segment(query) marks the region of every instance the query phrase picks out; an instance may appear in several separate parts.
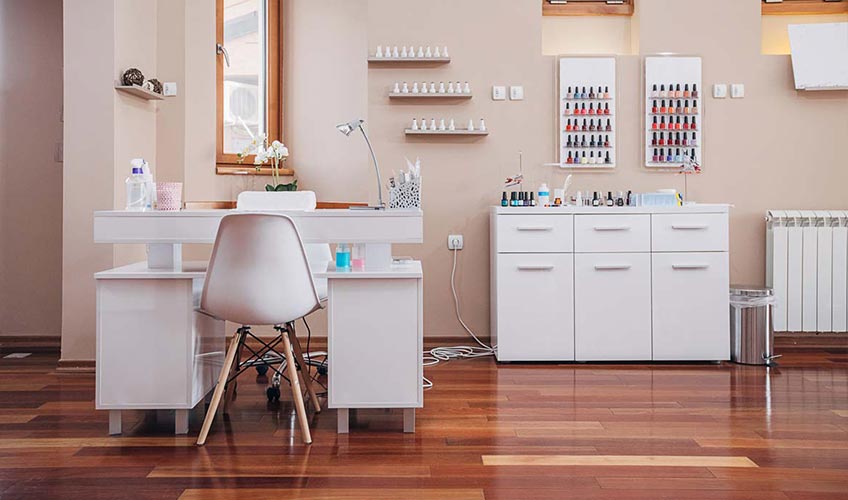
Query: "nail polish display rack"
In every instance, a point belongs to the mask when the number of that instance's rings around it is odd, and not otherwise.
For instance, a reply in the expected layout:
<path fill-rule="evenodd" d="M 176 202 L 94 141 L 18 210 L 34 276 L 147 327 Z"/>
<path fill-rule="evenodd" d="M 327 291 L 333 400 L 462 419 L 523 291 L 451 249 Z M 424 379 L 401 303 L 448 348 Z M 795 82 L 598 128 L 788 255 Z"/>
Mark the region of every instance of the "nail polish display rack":
<path fill-rule="evenodd" d="M 436 98 L 449 99 L 471 99 L 473 96 L 470 85 L 471 84 L 459 82 L 422 82 L 419 86 L 418 82 L 409 83 L 407 82 L 397 82 L 390 88 L 389 99 L 432 99 Z"/>
<path fill-rule="evenodd" d="M 702 155 L 703 99 L 701 79 L 701 59 L 697 57 L 659 56 L 645 58 L 645 167 L 656 169 L 680 169 L 690 158 L 702 164 Z"/>
<path fill-rule="evenodd" d="M 559 61 L 559 102 L 558 106 L 559 120 L 559 164 L 561 168 L 594 170 L 613 169 L 616 164 L 616 76 L 615 57 L 562 57 Z"/>
<path fill-rule="evenodd" d="M 486 136 L 490 133 L 486 127 L 485 120 L 481 119 L 479 124 L 475 124 L 473 120 L 469 120 L 466 125 L 457 125 L 456 120 L 452 119 L 448 120 L 444 119 L 440 119 L 437 124 L 435 118 L 429 121 L 422 119 L 420 123 L 417 119 L 413 119 L 411 127 L 405 130 L 405 134 L 409 136 L 414 135 L 423 136 L 427 135 L 438 136 Z"/>
<path fill-rule="evenodd" d="M 368 63 L 407 63 L 436 64 L 449 64 L 451 60 L 447 47 L 435 47 L 430 46 L 426 47 L 420 46 L 417 49 L 413 46 L 406 47 L 390 46 L 378 46 L 374 54 L 368 57 Z"/>

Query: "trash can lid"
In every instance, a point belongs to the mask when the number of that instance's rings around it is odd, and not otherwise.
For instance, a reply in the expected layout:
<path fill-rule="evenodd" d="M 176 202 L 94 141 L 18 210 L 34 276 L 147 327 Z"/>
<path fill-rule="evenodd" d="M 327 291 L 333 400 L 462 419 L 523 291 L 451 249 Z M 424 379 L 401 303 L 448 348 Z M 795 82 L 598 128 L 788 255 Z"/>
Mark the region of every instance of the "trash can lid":
<path fill-rule="evenodd" d="M 730 285 L 730 294 L 732 295 L 752 297 L 769 297 L 774 295 L 773 289 L 768 287 L 747 285 Z"/>

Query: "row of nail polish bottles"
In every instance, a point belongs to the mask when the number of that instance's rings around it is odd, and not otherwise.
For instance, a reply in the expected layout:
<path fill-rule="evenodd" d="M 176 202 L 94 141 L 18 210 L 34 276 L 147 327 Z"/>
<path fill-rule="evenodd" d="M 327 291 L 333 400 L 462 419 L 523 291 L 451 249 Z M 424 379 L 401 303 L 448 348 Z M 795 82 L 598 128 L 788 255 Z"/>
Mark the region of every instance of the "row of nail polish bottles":
<path fill-rule="evenodd" d="M 691 105 L 689 99 L 685 100 L 677 100 L 676 102 L 673 100 L 665 101 L 667 100 L 653 100 L 651 109 L 651 113 L 663 115 L 667 114 L 671 115 L 680 114 L 690 114 L 695 115 L 699 114 L 698 102 L 697 99 L 692 100 Z"/>
<path fill-rule="evenodd" d="M 612 146 L 608 135 L 598 135 L 596 142 L 596 137 L 594 134 L 588 137 L 588 141 L 586 135 L 579 136 L 577 135 L 568 135 L 564 147 L 567 148 L 609 148 Z"/>
<path fill-rule="evenodd" d="M 670 83 L 667 88 L 665 84 L 653 84 L 650 94 L 651 98 L 699 98 L 699 93 L 697 84 L 691 84 L 691 91 L 690 88 L 690 84 L 685 83 L 681 89 L 681 83 Z"/>
<path fill-rule="evenodd" d="M 577 152 L 568 151 L 567 157 L 565 158 L 564 163 L 568 165 L 611 165 L 612 162 L 609 151 L 607 151 L 605 157 L 601 151 L 597 151 L 597 156 L 595 151 L 589 151 L 587 156 L 587 151 Z"/>
<path fill-rule="evenodd" d="M 595 103 L 590 103 L 587 108 L 586 103 L 578 104 L 576 102 L 572 110 L 570 103 L 566 103 L 564 111 L 564 116 L 579 115 L 611 115 L 611 111 L 608 103 L 604 103 L 603 108 L 599 102 L 596 108 Z"/>
<path fill-rule="evenodd" d="M 652 132 L 651 146 L 698 146 L 697 136 L 696 132 L 691 132 L 691 137 L 689 132 Z"/>
<path fill-rule="evenodd" d="M 412 121 L 410 130 L 415 131 L 455 131 L 459 130 L 472 131 L 476 130 L 485 132 L 487 129 L 486 123 L 484 119 L 480 119 L 479 124 L 476 128 L 473 120 L 468 120 L 467 125 L 463 128 L 458 128 L 454 119 L 450 119 L 448 123 L 445 119 L 441 119 L 437 124 L 436 118 L 432 118 L 429 122 L 425 119 L 423 119 L 419 122 L 415 117 Z"/>
<path fill-rule="evenodd" d="M 597 86 L 597 92 L 595 91 L 595 87 L 590 86 L 587 93 L 587 86 L 575 86 L 573 87 L 569 86 L 564 99 L 571 100 L 609 100 L 610 98 L 609 86 L 604 86 L 602 91 L 601 86 Z"/>
<path fill-rule="evenodd" d="M 676 148 L 668 148 L 667 150 L 664 148 L 654 148 L 652 159 L 653 163 L 681 163 L 685 161 L 687 156 L 694 162 L 697 162 L 696 149 L 692 149 L 687 153 L 686 149 Z"/>
<path fill-rule="evenodd" d="M 441 48 L 436 45 L 435 49 L 431 46 L 426 47 L 419 46 L 416 52 L 415 46 L 403 46 L 399 48 L 396 46 L 392 47 L 386 46 L 385 49 L 381 46 L 377 46 L 375 57 L 379 59 L 385 58 L 392 59 L 404 58 L 415 59 L 444 58 L 448 58 L 449 54 L 447 46 Z"/>
<path fill-rule="evenodd" d="M 456 82 L 439 82 L 438 87 L 435 82 L 422 82 L 419 86 L 419 82 L 413 82 L 411 87 L 406 81 L 401 84 L 397 81 L 393 86 L 392 93 L 397 94 L 471 94 L 471 88 L 469 82 L 462 83 L 458 81 Z"/>
<path fill-rule="evenodd" d="M 606 119 L 605 125 L 603 119 L 597 119 L 597 125 L 594 119 L 574 119 L 572 125 L 572 120 L 568 119 L 566 122 L 565 128 L 562 132 L 594 132 L 596 131 L 601 132 L 603 131 L 612 132 L 612 128 L 611 119 Z"/>
<path fill-rule="evenodd" d="M 691 116 L 691 123 L 689 116 L 684 116 L 668 117 L 668 121 L 666 121 L 666 116 L 653 116 L 651 126 L 651 130 L 697 130 L 697 120 L 695 116 Z"/>

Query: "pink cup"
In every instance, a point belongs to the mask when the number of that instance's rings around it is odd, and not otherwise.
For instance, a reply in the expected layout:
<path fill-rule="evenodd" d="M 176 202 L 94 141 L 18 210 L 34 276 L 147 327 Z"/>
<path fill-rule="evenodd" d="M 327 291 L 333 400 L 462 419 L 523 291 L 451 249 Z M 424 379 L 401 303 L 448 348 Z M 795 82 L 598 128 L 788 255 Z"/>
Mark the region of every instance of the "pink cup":
<path fill-rule="evenodd" d="M 157 206 L 158 210 L 167 211 L 179 211 L 182 207 L 182 183 L 176 182 L 156 182 L 157 200 Z"/>

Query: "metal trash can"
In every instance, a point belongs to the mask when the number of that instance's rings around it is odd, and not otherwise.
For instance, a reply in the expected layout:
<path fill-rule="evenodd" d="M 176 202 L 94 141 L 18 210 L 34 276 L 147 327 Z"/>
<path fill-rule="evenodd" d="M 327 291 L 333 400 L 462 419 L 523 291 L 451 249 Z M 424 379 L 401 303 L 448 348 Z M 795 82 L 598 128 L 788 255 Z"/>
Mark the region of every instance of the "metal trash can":
<path fill-rule="evenodd" d="M 736 363 L 752 365 L 772 365 L 779 356 L 774 354 L 774 341 L 773 314 L 774 294 L 772 289 L 764 287 L 731 285 L 730 294 L 731 360 Z"/>

